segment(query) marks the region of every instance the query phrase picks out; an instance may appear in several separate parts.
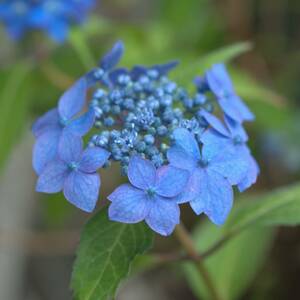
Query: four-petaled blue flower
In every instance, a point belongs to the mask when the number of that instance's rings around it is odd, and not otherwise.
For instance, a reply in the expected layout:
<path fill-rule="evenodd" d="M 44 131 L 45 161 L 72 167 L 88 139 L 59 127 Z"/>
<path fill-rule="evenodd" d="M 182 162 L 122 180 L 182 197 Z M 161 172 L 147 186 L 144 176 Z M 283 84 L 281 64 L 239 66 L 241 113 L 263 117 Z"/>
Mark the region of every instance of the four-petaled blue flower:
<path fill-rule="evenodd" d="M 220 225 L 224 223 L 231 209 L 233 200 L 233 192 L 230 182 L 240 182 L 245 174 L 247 166 L 244 160 L 237 157 L 230 151 L 224 149 L 220 152 L 214 143 L 208 143 L 204 145 L 200 151 L 199 146 L 194 136 L 190 132 L 185 129 L 175 129 L 174 136 L 175 145 L 169 149 L 167 155 L 171 165 L 190 171 L 190 179 L 183 193 L 178 197 L 177 201 L 182 203 L 189 202 L 193 210 L 198 214 L 205 213 L 215 224 Z"/>
<path fill-rule="evenodd" d="M 0 20 L 3 21 L 7 28 L 8 33 L 12 38 L 17 39 L 21 38 L 26 32 L 33 30 L 41 30 L 47 32 L 50 37 L 57 42 L 63 42 L 66 38 L 68 34 L 70 24 L 75 23 L 81 23 L 85 19 L 88 12 L 94 5 L 95 1 L 93 0 L 67 0 L 63 1 L 57 0 L 29 1 L 13 0 L 4 0 L 0 5 Z"/>
<path fill-rule="evenodd" d="M 232 82 L 226 69 L 223 64 L 215 64 L 206 73 L 206 79 L 208 87 L 217 98 L 218 102 L 225 114 L 236 121 L 240 123 L 244 121 L 252 121 L 254 118 L 254 116 L 247 106 L 243 102 L 240 98 L 236 93 L 233 86 Z"/>
<path fill-rule="evenodd" d="M 176 201 L 176 197 L 182 192 L 188 180 L 189 174 L 187 171 L 170 166 L 165 166 L 156 170 L 153 163 L 138 156 L 131 157 L 128 169 L 128 177 L 131 184 L 124 184 L 117 188 L 108 198 L 112 202 L 109 208 L 109 218 L 112 220 L 127 223 L 136 223 L 145 220 L 148 225 L 155 231 L 165 236 L 171 234 L 180 220 L 180 212 L 179 207 Z"/>
<path fill-rule="evenodd" d="M 237 184 L 239 189 L 241 192 L 249 188 L 252 184 L 256 182 L 257 177 L 259 173 L 259 168 L 257 163 L 251 154 L 250 150 L 247 145 L 248 138 L 247 134 L 241 124 L 240 124 L 229 117 L 225 116 L 225 123 L 227 127 L 217 118 L 213 115 L 207 112 L 203 111 L 202 115 L 207 122 L 211 125 L 211 128 L 206 131 L 201 137 L 202 144 L 214 144 L 220 153 L 226 149 L 235 153 L 235 156 L 244 161 L 248 166 L 242 180 L 238 182 L 234 181 L 230 184 Z"/>
<path fill-rule="evenodd" d="M 91 128 L 94 122 L 94 110 L 91 108 L 81 116 L 77 117 L 79 113 L 84 109 L 87 90 L 87 83 L 85 78 L 81 78 L 68 90 L 63 94 L 58 103 L 58 107 L 49 111 L 37 120 L 32 127 L 32 131 L 37 139 L 33 151 L 33 166 L 38 175 L 50 161 L 56 157 L 57 149 L 61 135 L 64 131 L 70 131 L 77 135 L 82 136 L 86 134 Z"/>
<path fill-rule="evenodd" d="M 61 137 L 58 149 L 58 154 L 57 158 L 49 162 L 39 177 L 36 188 L 37 192 L 50 193 L 56 193 L 62 191 L 68 201 L 84 211 L 89 212 L 93 211 L 97 202 L 101 183 L 99 174 L 95 172 L 103 166 L 108 159 L 110 154 L 105 150 L 98 147 L 91 147 L 83 151 L 83 143 L 81 138 L 67 131 Z"/>

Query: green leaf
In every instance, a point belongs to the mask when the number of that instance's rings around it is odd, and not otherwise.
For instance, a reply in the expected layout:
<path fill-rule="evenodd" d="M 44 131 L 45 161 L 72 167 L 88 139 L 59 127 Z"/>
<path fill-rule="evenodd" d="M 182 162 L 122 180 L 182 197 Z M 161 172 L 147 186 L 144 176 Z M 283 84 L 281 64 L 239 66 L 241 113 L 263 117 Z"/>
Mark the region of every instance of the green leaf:
<path fill-rule="evenodd" d="M 110 297 L 113 297 L 118 286 L 121 280 L 126 277 L 129 272 L 131 264 L 137 254 L 142 254 L 151 247 L 153 238 L 153 233 L 144 223 L 134 224 L 126 224 L 109 221 L 107 214 L 107 209 L 103 209 L 98 213 L 88 222 L 83 231 L 80 244 L 75 263 L 74 268 L 71 285 L 74 291 L 75 299 L 82 300 L 106 300 Z"/>
<path fill-rule="evenodd" d="M 291 226 L 300 225 L 300 183 L 284 187 L 254 198 L 245 199 L 241 205 L 238 205 L 225 225 L 226 234 L 233 234 L 251 226 L 262 226 L 260 225 L 269 226 L 276 226 L 280 225 Z"/>
<path fill-rule="evenodd" d="M 246 231 L 231 240 L 221 249 L 205 260 L 205 265 L 210 273 L 216 287 L 221 295 L 223 300 L 230 300 L 239 299 L 240 297 L 250 285 L 265 260 L 268 250 L 273 239 L 272 229 L 268 228 L 256 228 Z M 225 230 L 207 222 L 204 227 L 197 228 L 193 236 L 198 250 L 203 252 L 223 236 Z M 184 267 L 187 280 L 195 294 L 201 299 L 210 299 L 205 286 L 194 265 L 187 263 Z"/>
<path fill-rule="evenodd" d="M 252 47 L 251 43 L 247 42 L 240 42 L 229 46 L 226 46 L 211 52 L 208 54 L 204 55 L 190 63 L 185 69 L 178 74 L 175 78 L 176 79 L 186 84 L 193 78 L 198 74 L 202 74 L 214 64 L 217 63 L 225 63 L 230 61 L 240 55 L 250 50 Z"/>
<path fill-rule="evenodd" d="M 28 75 L 32 68 L 28 63 L 24 62 L 17 64 L 11 68 L 3 81 L 3 83 L 0 88 L 0 140 L 5 141 L 0 148 L 0 168 L 9 154 L 12 146 L 24 128 L 24 125 L 30 104 L 30 86 L 28 80 L 29 76 Z"/>

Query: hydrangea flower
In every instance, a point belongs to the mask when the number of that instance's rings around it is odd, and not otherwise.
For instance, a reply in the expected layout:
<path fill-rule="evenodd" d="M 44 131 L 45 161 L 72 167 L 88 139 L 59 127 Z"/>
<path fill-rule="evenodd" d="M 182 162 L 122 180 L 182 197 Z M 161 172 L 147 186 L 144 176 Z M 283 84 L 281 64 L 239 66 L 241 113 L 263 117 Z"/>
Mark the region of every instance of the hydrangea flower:
<path fill-rule="evenodd" d="M 63 133 L 63 134 L 58 147 L 58 156 L 48 164 L 40 175 L 35 189 L 39 192 L 48 193 L 56 193 L 62 190 L 67 200 L 79 208 L 87 212 L 93 211 L 97 202 L 101 183 L 99 174 L 95 172 L 103 166 L 109 157 L 110 153 L 105 150 L 97 147 L 87 149 L 83 151 L 83 143 L 81 138 L 67 131 Z"/>
<path fill-rule="evenodd" d="M 37 140 L 34 147 L 33 156 L 33 168 L 39 175 L 49 161 L 50 161 L 56 156 L 58 144 L 62 133 L 65 131 L 69 131 L 81 136 L 85 135 L 91 128 L 94 122 L 94 110 L 91 108 L 81 116 L 77 117 L 79 113 L 83 110 L 86 101 L 87 85 L 85 76 L 77 81 L 74 85 L 61 96 L 57 107 L 49 111 L 37 120 L 33 125 L 32 130 Z"/>
<path fill-rule="evenodd" d="M 231 184 L 237 184 L 239 189 L 241 192 L 250 187 L 256 180 L 259 173 L 259 168 L 257 163 L 251 154 L 249 149 L 247 145 L 248 136 L 244 129 L 240 124 L 229 117 L 225 117 L 225 123 L 227 127 L 218 119 L 213 115 L 203 111 L 203 116 L 206 120 L 212 127 L 208 130 L 202 135 L 201 140 L 204 144 L 213 144 L 217 147 L 219 152 L 224 151 L 225 148 L 228 151 L 232 151 L 238 157 L 242 160 L 244 160 L 247 165 L 247 169 L 241 181 L 232 181 Z"/>
<path fill-rule="evenodd" d="M 224 65 L 222 64 L 214 64 L 211 69 L 207 71 L 205 76 L 207 84 L 209 88 L 217 98 L 218 102 L 225 114 L 236 121 L 240 123 L 244 121 L 252 121 L 254 118 L 254 116 L 247 106 L 245 105 L 236 93 L 233 86 L 232 82 Z"/>
<path fill-rule="evenodd" d="M 109 218 L 114 221 L 129 223 L 146 222 L 153 230 L 162 235 L 170 235 L 179 221 L 181 203 L 189 202 L 196 214 L 205 213 L 217 226 L 224 223 L 233 203 L 233 186 L 237 185 L 241 192 L 254 183 L 258 173 L 258 167 L 246 144 L 248 138 L 241 121 L 252 119 L 252 114 L 235 93 L 229 77 L 224 67 L 214 67 L 203 76 L 197 78 L 195 91 L 191 93 L 169 78 L 169 73 L 178 65 L 176 61 L 150 66 L 137 65 L 129 69 L 116 66 L 124 53 L 124 45 L 120 40 L 101 59 L 99 65 L 79 80 L 59 100 L 58 108 L 53 109 L 40 118 L 33 126 L 33 132 L 37 140 L 33 153 L 34 167 L 39 175 L 37 191 L 56 192 L 63 190 L 68 200 L 85 211 L 91 211 L 95 206 L 99 191 L 95 172 L 99 166 L 109 167 L 111 162 L 119 162 L 121 174 L 128 177 L 130 183 L 121 185 L 109 197 Z M 213 92 L 225 114 L 223 123 L 213 114 L 215 101 L 210 95 Z M 81 156 L 81 137 L 88 133 L 94 124 L 94 133 L 88 142 L 88 147 Z M 92 90 L 92 95 L 88 105 L 89 111 L 82 115 L 87 89 Z M 85 167 L 85 156 L 94 167 L 90 169 Z M 228 92 L 224 97 L 220 90 Z"/>
<path fill-rule="evenodd" d="M 154 164 L 137 156 L 135 156 L 130 159 L 128 170 L 128 177 L 131 184 L 124 184 L 117 188 L 108 198 L 112 203 L 109 208 L 109 216 L 111 220 L 127 223 L 136 223 L 145 220 L 148 225 L 155 231 L 163 235 L 169 235 L 180 221 L 180 212 L 178 204 L 176 202 L 176 198 L 182 191 L 186 184 L 189 177 L 189 172 L 170 166 L 165 166 L 156 170 Z"/>
<path fill-rule="evenodd" d="M 81 23 L 86 17 L 89 11 L 94 6 L 95 0 L 67 0 L 63 1 L 55 0 L 43 0 L 37 1 L 31 0 L 27 1 L 17 0 L 3 0 L 0 5 L 0 19 L 5 25 L 10 36 L 15 39 L 19 39 L 27 32 L 33 30 L 40 30 L 44 31 L 54 40 L 58 42 L 64 41 L 67 37 L 70 24 L 75 23 Z"/>
<path fill-rule="evenodd" d="M 199 146 L 192 133 L 184 129 L 176 129 L 173 134 L 175 143 L 168 151 L 167 155 L 170 162 L 173 166 L 190 171 L 190 178 L 187 187 L 177 201 L 184 202 L 189 202 L 193 210 L 198 214 L 205 213 L 215 224 L 220 225 L 224 223 L 232 207 L 233 195 L 232 188 L 230 182 L 240 182 L 245 174 L 247 166 L 243 159 L 239 159 L 232 152 L 225 149 L 219 150 L 214 143 L 208 143 L 204 144 L 200 152 Z"/>

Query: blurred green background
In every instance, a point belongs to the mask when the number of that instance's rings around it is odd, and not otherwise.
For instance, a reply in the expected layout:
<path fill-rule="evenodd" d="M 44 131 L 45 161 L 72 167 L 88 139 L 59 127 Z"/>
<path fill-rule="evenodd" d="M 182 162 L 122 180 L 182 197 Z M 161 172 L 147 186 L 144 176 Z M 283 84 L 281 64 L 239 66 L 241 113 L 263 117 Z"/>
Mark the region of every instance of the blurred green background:
<path fill-rule="evenodd" d="M 61 195 L 43 196 L 34 193 L 35 177 L 31 168 L 31 150 L 33 142 L 30 132 L 30 125 L 36 117 L 55 105 L 59 96 L 74 80 L 87 71 L 116 40 L 122 39 L 127 47 L 122 65 L 143 64 L 154 64 L 178 58 L 181 64 L 171 76 L 180 83 L 190 86 L 195 75 L 199 75 L 214 62 L 227 61 L 237 90 L 257 116 L 256 122 L 248 126 L 251 138 L 251 146 L 262 169 L 258 183 L 246 194 L 253 195 L 295 182 L 300 179 L 300 84 L 300 2 L 296 0 L 184 0 L 101 0 L 85 27 L 73 27 L 69 40 L 64 45 L 56 45 L 40 34 L 32 35 L 18 43 L 11 41 L 0 26 L 0 165 L 1 169 L 0 194 L 0 300 L 71 299 L 69 284 L 72 263 L 81 228 L 89 216 L 71 207 Z M 217 272 L 227 299 L 300 299 L 300 228 L 283 228 L 276 230 L 262 230 L 246 234 L 221 257 L 216 258 Z M 186 267 L 183 273 L 179 267 L 157 267 L 137 272 L 119 291 L 117 300 L 154 299 L 206 299 L 201 290 L 201 285 Z M 112 191 L 121 179 L 118 171 L 114 169 L 102 173 L 103 181 L 99 206 L 103 205 L 105 196 Z M 155 252 L 177 247 L 174 240 L 158 238 L 155 244 Z M 197 219 L 186 207 L 183 211 L 183 218 L 190 228 L 194 228 Z M 187 280 L 182 274 L 188 274 Z"/>

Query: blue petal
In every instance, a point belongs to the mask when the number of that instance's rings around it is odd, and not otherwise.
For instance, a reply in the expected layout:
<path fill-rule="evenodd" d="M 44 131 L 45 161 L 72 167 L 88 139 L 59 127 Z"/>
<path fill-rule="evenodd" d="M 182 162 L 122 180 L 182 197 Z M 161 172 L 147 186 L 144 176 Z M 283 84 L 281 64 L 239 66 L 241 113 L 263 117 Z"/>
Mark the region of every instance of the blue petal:
<path fill-rule="evenodd" d="M 182 147 L 175 145 L 170 148 L 167 153 L 167 157 L 171 165 L 176 167 L 179 168 L 191 171 L 192 170 L 197 166 L 197 160 L 189 155 Z"/>
<path fill-rule="evenodd" d="M 198 214 L 204 212 L 208 216 L 211 221 L 217 225 L 222 225 L 225 221 L 231 209 L 233 202 L 233 193 L 232 188 L 230 184 L 223 176 L 209 170 L 205 170 L 197 175 L 201 175 L 199 179 L 199 185 L 200 185 L 198 197 L 194 200 L 190 202 L 190 204 L 194 211 Z"/>
<path fill-rule="evenodd" d="M 56 193 L 62 190 L 63 188 L 64 183 L 69 173 L 69 171 L 68 167 L 65 163 L 60 160 L 54 160 L 50 162 L 49 162 L 39 177 L 37 182 L 36 189 L 37 192 L 50 193 Z"/>
<path fill-rule="evenodd" d="M 39 118 L 37 120 L 33 125 L 32 127 L 32 131 L 35 137 L 37 137 L 46 131 L 55 130 L 59 129 L 60 128 L 59 123 L 59 117 L 58 113 L 57 108 L 55 108 L 49 111 Z"/>
<path fill-rule="evenodd" d="M 144 159 L 139 156 L 133 156 L 130 160 L 128 168 L 128 177 L 131 184 L 138 188 L 143 189 L 147 189 L 154 186 L 155 182 L 156 174 L 156 170 L 152 162 Z"/>
<path fill-rule="evenodd" d="M 66 126 L 66 129 L 71 131 L 75 134 L 81 136 L 83 136 L 89 132 L 89 131 L 93 126 L 95 119 L 95 113 L 93 108 L 90 108 L 89 111 L 84 114 L 78 118 L 72 121 L 70 124 Z"/>
<path fill-rule="evenodd" d="M 69 32 L 69 27 L 68 23 L 64 20 L 52 20 L 52 21 L 48 26 L 47 31 L 49 35 L 52 39 L 58 43 L 61 43 L 66 40 L 67 37 Z"/>
<path fill-rule="evenodd" d="M 85 103 L 87 88 L 87 82 L 84 76 L 83 78 L 79 79 L 74 85 L 63 94 L 59 101 L 58 108 L 59 113 L 61 118 L 68 120 L 72 119 L 75 115 L 79 113 L 83 108 Z"/>
<path fill-rule="evenodd" d="M 248 136 L 243 126 L 239 123 L 230 118 L 231 117 L 225 116 L 225 120 L 226 124 L 230 131 L 232 138 L 239 136 L 241 138 L 242 142 L 246 143 L 248 140 Z"/>
<path fill-rule="evenodd" d="M 203 133 L 201 137 L 201 141 L 204 145 L 203 149 L 202 147 L 202 151 L 203 157 L 207 160 L 211 160 L 216 156 L 223 152 L 225 148 L 232 147 L 230 148 L 234 147 L 232 139 L 220 134 L 216 131 L 213 129 L 208 129 Z"/>
<path fill-rule="evenodd" d="M 172 61 L 164 64 L 156 65 L 150 68 L 156 70 L 161 76 L 164 75 L 168 74 L 168 73 L 176 67 L 179 63 L 178 61 Z"/>
<path fill-rule="evenodd" d="M 100 178 L 98 174 L 85 174 L 78 171 L 73 171 L 66 179 L 63 192 L 67 200 L 74 205 L 84 211 L 88 212 L 92 212 L 96 205 L 99 195 L 100 183 Z"/>
<path fill-rule="evenodd" d="M 156 185 L 155 189 L 157 193 L 161 196 L 171 198 L 176 196 L 183 191 L 188 181 L 189 177 L 189 172 L 175 167 L 169 166 L 164 166 L 157 170 L 156 179 Z"/>
<path fill-rule="evenodd" d="M 240 192 L 243 192 L 256 182 L 257 178 L 258 175 L 260 171 L 257 163 L 253 157 L 249 155 L 249 164 L 247 172 L 247 174 L 238 185 L 238 188 Z"/>
<path fill-rule="evenodd" d="M 208 124 L 212 126 L 212 128 L 218 132 L 219 133 L 227 137 L 230 136 L 230 135 L 227 129 L 221 121 L 216 117 L 212 114 L 209 113 L 204 110 L 201 110 L 201 116 L 205 119 Z"/>
<path fill-rule="evenodd" d="M 39 175 L 47 164 L 49 162 L 54 159 L 57 154 L 57 150 L 60 136 L 61 135 L 61 131 L 47 131 L 38 137 L 34 146 L 33 153 L 33 162 L 32 160 L 34 170 Z"/>
<path fill-rule="evenodd" d="M 211 69 L 206 72 L 206 79 L 210 89 L 211 89 L 213 93 L 220 97 L 223 95 L 225 91 L 228 92 L 233 92 L 233 85 L 228 73 L 224 64 L 214 64 Z"/>
<path fill-rule="evenodd" d="M 150 203 L 146 196 L 145 192 L 135 188 L 128 184 L 123 184 L 114 191 L 108 198 L 112 202 L 109 207 L 109 219 L 115 221 L 126 223 L 136 223 L 144 220 L 147 215 L 149 211 L 149 207 Z"/>
<path fill-rule="evenodd" d="M 104 164 L 108 159 L 110 155 L 110 153 L 104 149 L 97 147 L 91 147 L 93 148 L 88 148 L 83 152 L 79 166 L 79 169 L 83 172 L 87 173 L 91 173 L 95 172 L 104 165 Z"/>
<path fill-rule="evenodd" d="M 143 75 L 145 75 L 147 72 L 147 68 L 143 66 L 139 65 L 135 65 L 137 66 L 134 66 L 130 72 L 130 75 L 133 80 L 136 80 Z"/>
<path fill-rule="evenodd" d="M 230 97 L 225 97 L 219 98 L 219 103 L 222 109 L 226 115 L 233 119 L 237 122 L 241 123 L 244 121 L 251 121 L 255 118 L 253 114 L 246 105 L 239 97 L 235 95 L 231 95 Z"/>
<path fill-rule="evenodd" d="M 103 58 L 100 63 L 100 67 L 104 70 L 106 71 L 110 70 L 116 66 L 119 62 L 124 52 L 124 45 L 122 41 L 118 41 L 113 47 Z"/>
<path fill-rule="evenodd" d="M 201 159 L 200 158 L 200 153 L 198 144 L 192 133 L 191 133 L 187 130 L 183 128 L 179 128 L 175 130 L 174 129 L 173 135 L 175 142 L 175 144 L 182 147 L 188 155 L 197 160 Z"/>
<path fill-rule="evenodd" d="M 180 221 L 180 210 L 178 205 L 172 201 L 167 200 L 162 197 L 157 196 L 151 200 L 151 207 L 149 212 L 145 220 L 151 229 L 160 234 L 164 236 L 168 236 L 174 231 L 175 227 Z"/>
<path fill-rule="evenodd" d="M 79 162 L 80 160 L 83 148 L 83 142 L 80 136 L 75 135 L 68 131 L 64 130 L 59 141 L 58 152 L 60 159 L 61 159 L 67 163 L 70 163 Z"/>
<path fill-rule="evenodd" d="M 239 151 L 239 147 L 231 148 L 228 147 L 212 159 L 209 163 L 208 168 L 221 175 L 228 179 L 229 182 L 233 185 L 240 183 L 242 179 L 246 176 L 248 167 L 248 161 L 243 153 Z"/>
<path fill-rule="evenodd" d="M 188 202 L 195 200 L 198 196 L 200 187 L 200 182 L 203 178 L 202 177 L 202 170 L 196 167 L 190 175 L 190 177 L 185 188 L 184 188 L 183 192 L 176 197 L 175 201 L 180 204 Z M 195 203 L 195 207 L 194 209 L 199 215 L 204 209 L 203 203 L 201 201 L 197 201 L 197 203 Z"/>

